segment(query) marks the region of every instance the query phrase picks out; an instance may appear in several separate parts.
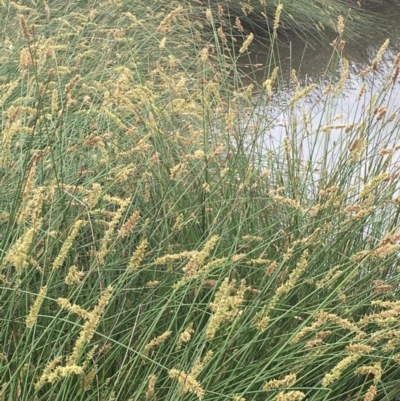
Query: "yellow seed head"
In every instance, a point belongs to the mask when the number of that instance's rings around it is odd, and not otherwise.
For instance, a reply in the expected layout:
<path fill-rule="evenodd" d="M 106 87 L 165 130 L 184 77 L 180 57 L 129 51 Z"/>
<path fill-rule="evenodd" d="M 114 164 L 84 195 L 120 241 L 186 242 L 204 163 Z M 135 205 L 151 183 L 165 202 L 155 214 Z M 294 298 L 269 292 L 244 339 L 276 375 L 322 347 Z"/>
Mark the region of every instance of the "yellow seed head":
<path fill-rule="evenodd" d="M 238 316 L 242 313 L 239 308 L 243 302 L 246 289 L 244 280 L 242 280 L 239 288 L 235 289 L 236 279 L 229 282 L 229 278 L 225 278 L 215 296 L 214 301 L 210 303 L 210 308 L 213 313 L 209 321 L 206 331 L 206 340 L 212 340 L 215 336 L 217 331 L 222 325 L 233 321 Z M 229 295 L 234 291 L 235 295 Z"/>
<path fill-rule="evenodd" d="M 48 363 L 48 364 L 44 369 L 42 375 L 36 383 L 35 385 L 35 389 L 37 390 L 41 388 L 47 381 L 47 378 L 49 374 L 53 371 L 57 365 L 61 363 L 62 359 L 62 356 L 59 356 L 54 359 Z"/>
<path fill-rule="evenodd" d="M 173 379 L 177 379 L 180 384 L 181 384 L 183 393 L 187 393 L 189 392 L 195 394 L 198 398 L 201 401 L 204 395 L 204 391 L 200 385 L 197 381 L 191 374 L 180 371 L 176 369 L 171 369 L 167 374 Z"/>
<path fill-rule="evenodd" d="M 178 7 L 170 12 L 162 21 L 157 29 L 158 32 L 163 33 L 167 32 L 168 31 L 170 27 L 170 23 L 183 11 L 183 7 L 182 6 L 178 6 Z"/>
<path fill-rule="evenodd" d="M 140 218 L 140 212 L 138 211 L 134 211 L 131 216 L 127 219 L 118 232 L 118 236 L 122 238 L 129 236 L 131 234 L 137 223 Z"/>
<path fill-rule="evenodd" d="M 35 301 L 35 302 L 31 308 L 29 313 L 26 319 L 26 325 L 28 329 L 31 329 L 35 323 L 36 322 L 39 311 L 45 296 L 47 292 L 47 286 L 45 286 L 41 288 L 39 293 Z"/>
<path fill-rule="evenodd" d="M 72 265 L 69 270 L 67 275 L 65 279 L 65 283 L 69 286 L 76 285 L 80 284 L 83 277 L 84 277 L 84 273 L 80 271 L 78 271 L 77 267 L 74 265 Z"/>
<path fill-rule="evenodd" d="M 333 95 L 333 96 L 337 96 L 339 94 L 343 87 L 348 77 L 349 71 L 349 63 L 347 59 L 343 58 L 342 61 L 343 65 L 342 66 L 342 73 L 337 85 L 334 90 Z"/>
<path fill-rule="evenodd" d="M 54 261 L 52 267 L 53 271 L 58 270 L 64 262 L 71 247 L 77 235 L 79 230 L 85 223 L 85 222 L 81 220 L 77 220 L 74 224 L 70 234 L 64 242 L 62 246 L 58 256 L 57 257 Z"/>
<path fill-rule="evenodd" d="M 182 345 L 189 342 L 191 338 L 191 336 L 194 332 L 193 327 L 193 323 L 190 323 L 188 327 L 181 333 L 178 339 L 176 347 L 176 351 L 180 350 L 182 347 Z"/>
<path fill-rule="evenodd" d="M 338 18 L 338 23 L 337 30 L 339 34 L 342 34 L 344 30 L 345 26 L 345 24 L 344 19 L 342 15 L 341 14 Z"/>
<path fill-rule="evenodd" d="M 57 304 L 63 309 L 67 310 L 78 315 L 88 321 L 91 317 L 91 313 L 86 310 L 75 304 L 71 304 L 67 299 L 63 298 L 58 298 L 57 300 Z"/>
<path fill-rule="evenodd" d="M 167 39 L 166 37 L 163 37 L 161 41 L 160 40 L 159 49 L 161 50 L 165 48 L 165 46 Z"/>
<path fill-rule="evenodd" d="M 324 377 L 321 382 L 322 387 L 327 387 L 335 381 L 339 379 L 343 371 L 352 363 L 359 359 L 362 356 L 359 354 L 353 354 L 349 356 L 348 356 L 343 359 L 332 369 L 330 373 L 327 373 Z"/>
<path fill-rule="evenodd" d="M 245 40 L 242 46 L 239 50 L 240 53 L 242 53 L 246 52 L 248 48 L 252 42 L 254 38 L 254 34 L 252 33 L 250 33 Z"/>
<path fill-rule="evenodd" d="M 82 348 L 89 342 L 90 342 L 95 332 L 95 330 L 98 325 L 106 307 L 111 298 L 113 289 L 110 285 L 100 297 L 98 302 L 96 306 L 92 311 L 89 316 L 80 333 L 78 338 L 75 343 L 72 353 L 68 358 L 68 366 L 75 365 L 80 355 Z"/>
<path fill-rule="evenodd" d="M 306 395 L 303 392 L 299 391 L 289 391 L 287 392 L 279 392 L 275 400 L 278 401 L 300 401 L 304 399 Z"/>
<path fill-rule="evenodd" d="M 377 69 L 378 64 L 387 48 L 391 40 L 387 39 L 386 40 L 382 45 L 373 61 L 372 62 L 372 69 L 375 70 Z"/>
<path fill-rule="evenodd" d="M 129 264 L 127 268 L 127 272 L 130 273 L 138 269 L 145 255 L 148 244 L 148 243 L 147 239 L 143 239 L 134 252 L 130 260 Z"/>
<path fill-rule="evenodd" d="M 156 337 L 147 344 L 146 345 L 143 352 L 145 356 L 148 356 L 150 351 L 159 346 L 167 339 L 172 335 L 172 331 L 167 331 L 165 332 L 159 336 Z"/>
<path fill-rule="evenodd" d="M 192 368 L 191 367 L 190 375 L 192 375 L 195 379 L 199 375 L 204 368 L 206 364 L 210 361 L 213 355 L 213 351 L 209 349 L 203 359 L 198 358 L 195 362 Z"/>
<path fill-rule="evenodd" d="M 222 27 L 221 25 L 217 30 L 218 35 L 220 38 L 222 43 L 226 43 L 227 41 L 227 39 Z"/>
<path fill-rule="evenodd" d="M 146 391 L 145 398 L 147 399 L 152 397 L 154 393 L 155 385 L 157 378 L 157 376 L 153 374 L 151 374 L 148 379 L 148 390 Z"/>
<path fill-rule="evenodd" d="M 283 379 L 277 380 L 279 379 L 274 379 L 267 382 L 263 387 L 263 391 L 268 391 L 271 389 L 275 389 L 279 388 L 292 386 L 296 381 L 297 379 L 295 374 L 288 374 L 290 375 L 286 375 Z"/>
<path fill-rule="evenodd" d="M 275 14 L 275 17 L 273 27 L 274 36 L 277 37 L 277 30 L 279 27 L 280 19 L 283 8 L 283 4 L 281 2 L 277 7 Z"/>
<path fill-rule="evenodd" d="M 372 365 L 364 365 L 356 369 L 355 373 L 357 374 L 364 375 L 372 375 L 374 376 L 374 380 L 373 382 L 375 386 L 381 379 L 382 373 L 382 369 L 381 364 L 378 362 Z"/>
<path fill-rule="evenodd" d="M 375 385 L 371 385 L 367 391 L 364 397 L 364 401 L 372 401 L 375 397 L 377 393 L 377 387 Z"/>

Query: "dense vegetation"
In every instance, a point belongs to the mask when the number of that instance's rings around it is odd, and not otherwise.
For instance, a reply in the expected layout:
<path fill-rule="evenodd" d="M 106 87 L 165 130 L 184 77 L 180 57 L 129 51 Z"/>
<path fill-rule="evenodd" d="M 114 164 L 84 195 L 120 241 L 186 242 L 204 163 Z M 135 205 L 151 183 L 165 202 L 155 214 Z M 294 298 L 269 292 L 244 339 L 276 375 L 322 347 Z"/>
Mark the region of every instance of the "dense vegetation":
<path fill-rule="evenodd" d="M 346 16 L 336 15 L 333 54 L 339 73 L 323 91 L 318 116 L 305 102 L 316 85 L 304 87 L 293 71 L 290 98 L 277 114 L 274 99 L 280 84 L 279 70 L 266 66 L 263 85 L 242 80 L 237 58 L 250 50 L 256 35 L 242 27 L 240 17 L 228 25 L 227 8 L 185 2 L 104 0 L 68 2 L 1 2 L 0 102 L 2 115 L 0 163 L 0 400 L 237 400 L 314 400 L 399 400 L 400 348 L 399 253 L 400 204 L 398 158 L 400 117 L 394 101 L 398 84 L 400 54 L 395 59 L 385 82 L 378 85 L 372 78 L 389 43 L 385 42 L 368 69 L 361 73 L 364 83 L 353 106 L 355 119 L 342 121 L 333 113 L 346 84 L 349 62 L 341 56 L 346 36 Z M 272 55 L 287 1 L 273 11 L 269 35 Z M 280 138 L 275 137 L 279 118 L 286 121 Z"/>

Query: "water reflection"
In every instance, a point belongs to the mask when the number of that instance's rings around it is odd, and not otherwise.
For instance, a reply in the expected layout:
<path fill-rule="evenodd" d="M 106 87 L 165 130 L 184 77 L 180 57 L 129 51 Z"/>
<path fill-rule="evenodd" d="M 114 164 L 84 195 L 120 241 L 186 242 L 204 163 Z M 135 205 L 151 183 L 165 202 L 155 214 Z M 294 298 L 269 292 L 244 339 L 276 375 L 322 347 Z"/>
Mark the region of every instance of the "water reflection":
<path fill-rule="evenodd" d="M 281 38 L 277 43 L 277 48 L 271 57 L 269 45 L 264 45 L 261 39 L 258 43 L 254 44 L 250 53 L 240 59 L 240 64 L 243 71 L 261 83 L 266 79 L 266 65 L 271 62 L 281 68 L 282 76 L 289 81 L 291 70 L 295 68 L 303 83 L 318 82 L 324 81 L 332 66 L 332 57 L 334 50 L 331 45 L 307 44 L 299 37 Z M 387 74 L 393 59 L 400 50 L 400 5 L 386 5 L 377 8 L 379 24 L 386 28 L 378 30 L 368 38 L 355 41 L 351 40 L 347 41 L 342 55 L 350 61 L 350 78 L 354 78 L 358 73 L 368 67 L 387 38 L 390 40 L 390 45 L 384 56 L 378 72 L 374 78 L 382 80 Z M 343 38 L 346 39 L 346 31 Z M 332 41 L 336 38 L 332 35 Z"/>
<path fill-rule="evenodd" d="M 385 32 L 379 31 L 372 39 L 347 42 L 342 55 L 349 61 L 349 75 L 341 95 L 329 103 L 329 109 L 326 108 L 324 90 L 332 80 L 337 83 L 342 68 L 339 58 L 334 56 L 334 46 L 316 47 L 306 44 L 300 39 L 293 38 L 278 41 L 277 49 L 272 54 L 268 46 L 260 44 L 252 46 L 252 52 L 239 60 L 243 69 L 250 79 L 263 83 L 275 66 L 279 66 L 281 75 L 279 89 L 268 102 L 264 91 L 255 95 L 254 100 L 256 106 L 255 115 L 266 117 L 263 141 L 265 146 L 270 149 L 276 149 L 282 145 L 282 138 L 288 134 L 297 135 L 303 153 L 301 158 L 305 161 L 311 158 L 315 161 L 329 149 L 334 148 L 338 143 L 347 148 L 356 135 L 342 127 L 354 125 L 369 118 L 366 109 L 374 93 L 383 94 L 377 101 L 377 107 L 389 106 L 386 111 L 386 120 L 400 108 L 400 80 L 390 85 L 388 92 L 382 89 L 391 76 L 393 69 L 393 60 L 400 51 L 400 6 L 381 6 L 378 17 L 386 26 Z M 378 148 L 395 146 L 393 131 L 398 129 L 399 120 L 397 118 L 379 125 L 371 121 L 371 137 L 375 136 L 374 140 L 369 141 L 372 152 Z M 295 109 L 287 107 L 295 89 L 291 77 L 292 68 L 296 70 L 300 83 L 304 87 L 314 82 L 318 87 Z M 376 70 L 362 78 L 358 74 L 370 65 L 387 38 L 390 42 Z M 321 127 L 335 124 L 338 128 L 328 129 L 323 141 L 316 141 L 313 131 L 321 135 Z M 332 153 L 328 162 L 330 166 L 335 166 L 337 154 Z M 359 93 L 364 82 L 368 83 L 366 92 L 360 98 Z M 293 122 L 293 116 L 299 123 L 298 128 L 288 127 Z"/>

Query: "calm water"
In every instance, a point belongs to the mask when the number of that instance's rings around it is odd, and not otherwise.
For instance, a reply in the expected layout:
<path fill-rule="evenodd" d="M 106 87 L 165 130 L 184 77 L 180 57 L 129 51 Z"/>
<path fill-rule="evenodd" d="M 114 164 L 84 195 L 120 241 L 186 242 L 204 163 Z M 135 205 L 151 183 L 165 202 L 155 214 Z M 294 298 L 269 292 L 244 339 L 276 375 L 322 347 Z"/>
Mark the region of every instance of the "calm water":
<path fill-rule="evenodd" d="M 302 86 L 317 84 L 317 89 L 302 104 L 302 109 L 297 110 L 299 122 L 303 118 L 305 113 L 310 115 L 310 129 L 326 124 L 331 124 L 333 116 L 338 116 L 334 124 L 348 124 L 359 121 L 372 94 L 376 92 L 386 79 L 391 76 L 393 60 L 400 51 L 400 6 L 386 6 L 377 10 L 383 29 L 371 32 L 368 39 L 361 39 L 357 41 L 347 41 L 342 56 L 349 60 L 350 68 L 349 77 L 342 94 L 335 105 L 327 112 L 324 106 L 322 91 L 328 83 L 328 76 L 333 74 L 340 75 L 341 66 L 334 66 L 332 61 L 333 47 L 329 45 L 308 45 L 297 38 L 283 38 L 279 40 L 278 49 L 274 54 L 276 65 L 280 67 L 283 90 L 275 93 L 268 109 L 261 107 L 255 113 L 267 116 L 266 121 L 274 121 L 266 126 L 264 141 L 270 141 L 269 147 L 274 148 L 281 145 L 283 136 L 287 133 L 287 117 L 283 111 L 288 100 L 292 95 L 290 76 L 292 69 L 296 70 Z M 265 81 L 265 65 L 268 65 L 270 51 L 268 47 L 261 44 L 252 45 L 252 52 L 240 60 L 242 70 L 261 83 Z M 386 39 L 390 40 L 389 46 L 385 53 L 377 71 L 365 78 L 369 83 L 369 90 L 364 96 L 362 103 L 355 101 L 363 81 L 358 74 L 369 66 Z M 390 104 L 387 115 L 400 108 L 400 78 L 385 99 L 381 99 L 380 104 Z M 329 142 L 344 141 L 343 130 L 332 130 L 329 135 Z M 311 138 L 307 138 L 302 145 L 305 160 L 309 158 Z M 393 128 L 389 123 L 380 134 L 381 142 L 385 142 L 385 131 L 390 132 Z M 320 150 L 316 152 L 322 154 L 322 148 L 330 144 L 320 144 Z M 257 104 L 257 97 L 265 94 L 256 94 L 255 99 Z M 333 154 L 330 163 L 335 163 Z M 336 37 L 332 33 L 332 40 Z"/>
<path fill-rule="evenodd" d="M 386 39 L 390 39 L 390 46 L 386 52 L 376 77 L 383 78 L 393 59 L 400 51 L 400 6 L 390 6 L 386 5 L 377 10 L 380 23 L 376 32 L 369 32 L 368 39 L 352 40 L 347 41 L 342 55 L 349 60 L 351 68 L 350 77 L 354 79 L 360 71 L 368 67 L 376 55 L 379 49 Z M 319 83 L 324 80 L 324 75 L 332 61 L 333 47 L 329 45 L 322 45 L 317 43 L 312 45 L 305 44 L 300 38 L 291 37 L 289 38 L 280 38 L 278 45 L 278 50 L 274 55 L 277 64 L 281 67 L 283 76 L 289 81 L 291 70 L 295 69 L 303 83 Z M 259 43 L 252 46 L 252 52 L 241 60 L 242 71 L 255 71 L 256 78 L 261 82 L 266 79 L 263 67 L 268 63 L 269 47 Z M 336 39 L 333 33 L 331 40 Z M 343 37 L 346 41 L 346 31 Z"/>

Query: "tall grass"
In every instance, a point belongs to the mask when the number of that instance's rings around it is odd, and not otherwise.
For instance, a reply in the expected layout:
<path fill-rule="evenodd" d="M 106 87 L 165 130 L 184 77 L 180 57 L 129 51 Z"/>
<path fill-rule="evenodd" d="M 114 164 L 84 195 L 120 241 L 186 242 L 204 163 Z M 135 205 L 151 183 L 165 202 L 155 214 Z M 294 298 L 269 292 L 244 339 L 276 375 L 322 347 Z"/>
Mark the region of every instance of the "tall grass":
<path fill-rule="evenodd" d="M 272 99 L 279 84 L 279 73 L 267 70 L 265 87 L 245 86 L 237 66 L 238 55 L 251 49 L 250 36 L 240 37 L 239 50 L 228 41 L 218 23 L 221 16 L 208 9 L 202 20 L 193 17 L 198 11 L 184 3 L 157 0 L 147 4 L 104 0 L 91 2 L 5 3 L 1 6 L 2 46 L 0 97 L 2 112 L 0 190 L 0 400 L 174 400 L 179 399 L 230 400 L 398 400 L 400 363 L 398 282 L 399 200 L 396 155 L 400 122 L 393 100 L 400 58 L 395 58 L 393 73 L 368 102 L 362 93 L 354 106 L 363 110 L 362 117 L 339 126 L 332 114 L 346 81 L 346 62 L 336 53 L 344 70 L 325 91 L 323 120 L 312 124 L 312 114 L 300 119 L 306 94 L 313 89 L 294 85 L 294 95 L 282 113 L 287 121 L 284 138 L 278 143 L 267 140 L 277 122 L 267 116 L 274 111 Z M 202 35 L 204 26 L 210 26 L 215 38 L 208 43 Z M 341 130 L 337 142 L 329 141 L 329 132 Z M 255 90 L 265 94 L 254 101 Z"/>

